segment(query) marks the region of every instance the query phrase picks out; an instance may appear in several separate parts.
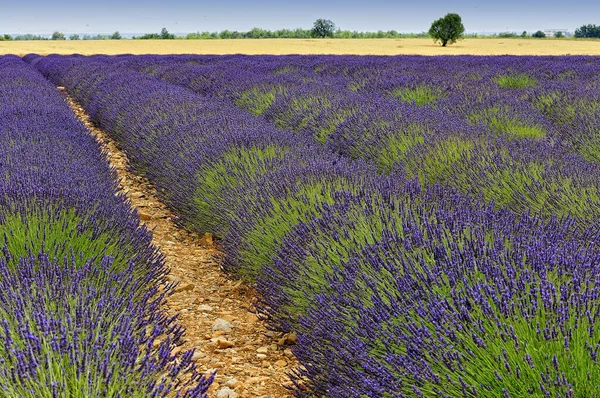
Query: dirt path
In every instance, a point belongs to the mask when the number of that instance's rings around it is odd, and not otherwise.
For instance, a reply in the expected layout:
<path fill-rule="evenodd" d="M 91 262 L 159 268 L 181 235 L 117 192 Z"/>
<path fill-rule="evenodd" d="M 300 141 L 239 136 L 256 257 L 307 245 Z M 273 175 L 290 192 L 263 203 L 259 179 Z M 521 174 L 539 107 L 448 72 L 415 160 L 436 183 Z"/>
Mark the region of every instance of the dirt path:
<path fill-rule="evenodd" d="M 215 259 L 216 250 L 209 235 L 200 237 L 176 226 L 172 221 L 174 217 L 165 205 L 158 200 L 154 189 L 148 181 L 129 172 L 127 168 L 127 157 L 105 133 L 94 126 L 81 106 L 67 96 L 67 100 L 79 118 L 107 151 L 110 164 L 117 169 L 120 186 L 139 213 L 141 219 L 153 233 L 153 242 L 162 252 L 171 271 L 169 278 L 179 283 L 175 294 L 168 299 L 168 313 L 179 313 L 179 323 L 186 329 L 185 344 L 175 350 L 182 351 L 196 347 L 195 359 L 199 369 L 209 372 L 218 369 L 217 375 L 210 394 L 218 398 L 238 398 L 249 397 L 276 398 L 292 396 L 284 386 L 290 384 L 287 374 L 297 363 L 288 344 L 294 342 L 294 336 L 286 336 L 268 331 L 252 311 L 253 291 L 240 282 L 227 279 Z"/>

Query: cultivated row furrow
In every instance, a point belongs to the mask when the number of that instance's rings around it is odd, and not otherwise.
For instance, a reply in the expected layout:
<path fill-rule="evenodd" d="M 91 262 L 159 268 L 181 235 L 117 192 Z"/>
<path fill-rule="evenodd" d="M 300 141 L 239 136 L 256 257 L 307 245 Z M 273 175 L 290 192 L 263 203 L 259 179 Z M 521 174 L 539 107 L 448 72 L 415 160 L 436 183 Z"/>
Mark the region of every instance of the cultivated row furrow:
<path fill-rule="evenodd" d="M 0 397 L 165 397 L 177 392 L 183 397 L 205 397 L 210 381 L 195 371 L 190 352 L 178 359 L 170 354 L 179 342 L 184 330 L 161 308 L 172 287 L 165 280 L 166 269 L 162 258 L 151 243 L 151 236 L 123 196 L 117 192 L 116 176 L 95 141 L 75 117 L 59 92 L 33 68 L 14 56 L 0 57 Z M 184 375 L 188 382 L 182 384 L 177 380 Z"/>

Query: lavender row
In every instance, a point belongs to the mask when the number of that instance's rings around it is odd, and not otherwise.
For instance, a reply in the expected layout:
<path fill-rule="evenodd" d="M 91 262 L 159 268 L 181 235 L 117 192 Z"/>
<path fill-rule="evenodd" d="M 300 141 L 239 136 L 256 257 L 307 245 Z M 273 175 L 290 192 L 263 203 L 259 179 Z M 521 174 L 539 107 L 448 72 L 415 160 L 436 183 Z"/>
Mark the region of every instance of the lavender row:
<path fill-rule="evenodd" d="M 274 328 L 298 331 L 298 344 L 294 350 L 304 367 L 294 376 L 297 395 L 400 397 L 479 396 L 594 396 L 598 388 L 596 330 L 600 252 L 597 226 L 576 226 L 578 218 L 549 216 L 543 217 L 502 209 L 454 189 L 434 184 L 425 188 L 418 178 L 407 179 L 397 168 L 387 175 L 378 175 L 372 165 L 336 156 L 310 137 L 287 132 L 239 110 L 219 96 L 199 95 L 130 70 L 121 60 L 31 56 L 27 59 L 81 101 L 97 122 L 115 136 L 133 160 L 136 171 L 147 174 L 186 226 L 200 232 L 215 230 L 224 238 L 226 269 L 254 283 L 263 296 L 258 308 Z M 440 167 L 444 148 L 429 167 Z"/>
<path fill-rule="evenodd" d="M 597 126 L 600 122 L 600 97 L 597 78 L 600 61 L 593 57 L 435 57 L 249 57 L 245 56 L 211 57 L 204 56 L 126 57 L 117 58 L 97 57 L 102 61 L 133 69 L 189 89 L 202 95 L 232 101 L 241 108 L 270 121 L 279 127 L 312 137 L 339 154 L 374 162 L 382 172 L 400 169 L 408 176 L 418 176 L 423 183 L 440 183 L 517 211 L 576 216 L 584 225 L 593 222 L 600 214 L 598 191 L 600 184 Z"/>
<path fill-rule="evenodd" d="M 177 361 L 170 352 L 180 340 L 183 330 L 161 308 L 170 288 L 164 280 L 166 270 L 163 260 L 151 243 L 150 233 L 143 227 L 123 196 L 117 193 L 116 174 L 109 167 L 98 145 L 74 115 L 57 90 L 36 71 L 17 57 L 6 56 L 0 58 L 0 395 L 8 397 L 123 397 L 140 396 L 165 397 L 177 391 L 180 397 L 205 397 L 210 381 L 196 372 L 190 361 L 191 353 Z M 182 385 L 176 379 L 189 374 L 189 382 Z"/>

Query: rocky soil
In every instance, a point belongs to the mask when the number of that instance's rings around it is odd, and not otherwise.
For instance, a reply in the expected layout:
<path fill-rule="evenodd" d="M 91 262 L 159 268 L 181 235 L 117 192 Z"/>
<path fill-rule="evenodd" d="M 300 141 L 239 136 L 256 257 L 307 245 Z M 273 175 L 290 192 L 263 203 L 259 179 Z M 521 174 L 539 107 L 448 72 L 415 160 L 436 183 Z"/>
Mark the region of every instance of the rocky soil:
<path fill-rule="evenodd" d="M 171 271 L 168 278 L 179 283 L 174 293 L 168 300 L 168 313 L 179 313 L 179 322 L 186 330 L 184 345 L 175 349 L 178 353 L 195 347 L 194 357 L 200 370 L 208 373 L 218 370 L 210 395 L 219 398 L 241 398 L 246 397 L 279 398 L 292 396 L 287 388 L 291 385 L 287 373 L 297 366 L 297 362 L 290 349 L 295 341 L 295 335 L 284 335 L 268 331 L 253 311 L 254 291 L 240 281 L 228 279 L 219 266 L 219 250 L 209 233 L 201 237 L 178 227 L 173 223 L 174 215 L 157 199 L 155 189 L 147 180 L 130 172 L 126 156 L 108 135 L 93 125 L 82 107 L 66 95 L 67 100 L 75 112 L 107 152 L 110 164 L 117 170 L 121 188 L 138 212 L 140 218 L 153 233 L 153 243 L 161 250 Z"/>

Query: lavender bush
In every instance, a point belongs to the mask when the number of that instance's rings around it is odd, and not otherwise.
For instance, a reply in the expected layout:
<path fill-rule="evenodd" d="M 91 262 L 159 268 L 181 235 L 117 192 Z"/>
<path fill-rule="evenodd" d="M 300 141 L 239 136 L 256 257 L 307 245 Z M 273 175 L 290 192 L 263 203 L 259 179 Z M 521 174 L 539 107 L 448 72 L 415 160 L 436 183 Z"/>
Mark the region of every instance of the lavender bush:
<path fill-rule="evenodd" d="M 210 98 L 225 99 L 281 128 L 292 130 L 326 144 L 335 152 L 376 163 L 381 172 L 403 168 L 409 176 L 419 175 L 422 180 L 451 186 L 466 194 L 481 195 L 500 206 L 507 206 L 520 213 L 543 211 L 548 218 L 553 214 L 574 215 L 586 226 L 598 218 L 598 156 L 595 152 L 600 99 L 597 88 L 598 59 L 593 57 L 445 57 L 429 58 L 418 56 L 387 57 L 271 56 L 229 56 L 225 57 L 179 56 L 164 57 L 143 56 L 116 59 L 98 57 L 106 62 L 120 65 L 187 88 Z M 516 164 L 527 169 L 517 173 L 517 183 L 513 184 L 512 175 Z M 529 159 L 524 159 L 520 150 L 513 156 L 514 147 L 526 149 Z M 531 191 L 551 191 L 552 195 L 530 195 Z M 206 82 L 199 87 L 197 81 Z M 465 165 L 457 169 L 452 165 Z"/>
<path fill-rule="evenodd" d="M 165 397 L 175 393 L 182 397 L 205 397 L 210 381 L 196 372 L 190 352 L 178 359 L 171 355 L 172 349 L 181 342 L 183 331 L 163 310 L 164 300 L 171 288 L 164 280 L 166 269 L 162 258 L 152 245 L 150 233 L 141 225 L 124 196 L 117 194 L 116 174 L 109 167 L 96 142 L 76 118 L 58 91 L 37 72 L 16 56 L 0 56 L 0 274 L 0 395 L 8 397 Z"/>
<path fill-rule="evenodd" d="M 598 395 L 597 339 L 598 277 L 598 247 L 594 242 L 599 230 L 586 231 L 584 235 L 573 234 L 572 221 L 544 223 L 532 218 L 520 219 L 518 223 L 497 225 L 499 216 L 490 211 L 480 219 L 484 224 L 467 223 L 462 228 L 443 222 L 443 215 L 419 221 L 405 220 L 408 233 L 387 229 L 383 238 L 355 252 L 326 276 L 325 287 L 307 307 L 308 315 L 299 319 L 299 343 L 294 352 L 306 367 L 296 374 L 297 383 L 313 393 L 334 397 L 365 396 L 389 397 L 480 396 L 516 397 L 532 396 L 593 397 Z M 439 239 L 424 239 L 423 230 Z M 333 212 L 326 215 L 331 218 L 344 213 Z"/>

